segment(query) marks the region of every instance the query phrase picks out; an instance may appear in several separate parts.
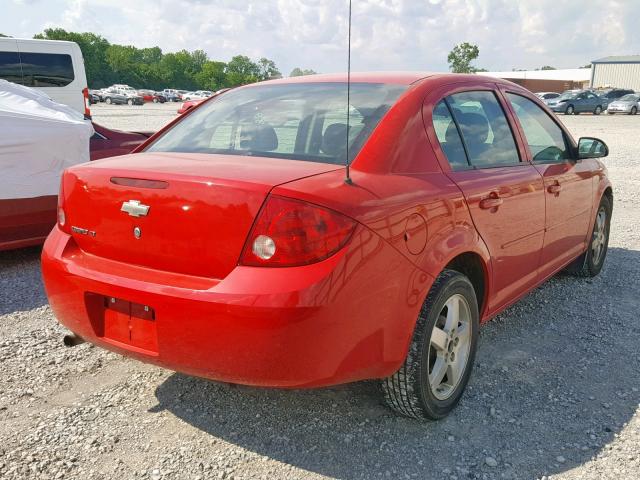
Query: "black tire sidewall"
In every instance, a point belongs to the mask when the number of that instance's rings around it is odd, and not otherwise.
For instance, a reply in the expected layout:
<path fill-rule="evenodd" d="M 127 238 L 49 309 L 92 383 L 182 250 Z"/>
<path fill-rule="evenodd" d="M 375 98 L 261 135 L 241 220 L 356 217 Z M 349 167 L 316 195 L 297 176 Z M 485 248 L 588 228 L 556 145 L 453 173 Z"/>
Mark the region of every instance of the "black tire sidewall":
<path fill-rule="evenodd" d="M 603 196 L 598 206 L 594 219 L 594 224 L 589 237 L 587 254 L 585 259 L 589 273 L 593 276 L 597 275 L 601 270 L 603 268 L 608 250 L 608 246 L 610 231 L 610 225 L 612 209 L 611 203 L 608 197 Z M 593 252 L 591 246 L 594 231 L 596 227 L 596 221 L 598 213 L 604 207 L 606 214 L 605 230 L 606 234 L 606 239 L 603 252 L 601 254 L 599 262 L 596 264 L 593 259 Z"/>
<path fill-rule="evenodd" d="M 420 350 L 419 392 L 424 407 L 430 417 L 435 418 L 443 418 L 457 405 L 467 384 L 472 371 L 476 353 L 479 330 L 479 319 L 478 306 L 474 289 L 471 283 L 464 275 L 454 272 L 452 278 L 448 281 L 430 298 L 426 301 L 427 313 L 423 327 L 422 342 Z M 455 294 L 460 294 L 465 297 L 470 309 L 471 317 L 471 345 L 465 371 L 452 395 L 444 401 L 436 398 L 431 390 L 428 379 L 430 338 L 434 326 L 447 300 Z"/>
<path fill-rule="evenodd" d="M 633 115 L 637 114 L 637 107 L 632 107 L 631 111 L 630 112 L 631 115 Z"/>
<path fill-rule="evenodd" d="M 567 115 L 571 115 L 575 113 L 575 108 L 571 105 L 570 105 L 566 108 L 565 113 Z"/>

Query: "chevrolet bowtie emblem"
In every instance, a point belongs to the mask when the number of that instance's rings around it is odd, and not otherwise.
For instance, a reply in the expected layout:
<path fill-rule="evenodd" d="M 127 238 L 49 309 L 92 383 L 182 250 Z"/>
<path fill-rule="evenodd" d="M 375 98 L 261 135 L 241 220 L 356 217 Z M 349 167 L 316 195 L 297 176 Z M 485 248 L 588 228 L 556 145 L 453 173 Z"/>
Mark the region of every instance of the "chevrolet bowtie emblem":
<path fill-rule="evenodd" d="M 121 212 L 127 212 L 130 216 L 137 217 L 146 216 L 150 208 L 149 206 L 140 203 L 140 201 L 134 200 L 130 200 L 122 203 Z"/>

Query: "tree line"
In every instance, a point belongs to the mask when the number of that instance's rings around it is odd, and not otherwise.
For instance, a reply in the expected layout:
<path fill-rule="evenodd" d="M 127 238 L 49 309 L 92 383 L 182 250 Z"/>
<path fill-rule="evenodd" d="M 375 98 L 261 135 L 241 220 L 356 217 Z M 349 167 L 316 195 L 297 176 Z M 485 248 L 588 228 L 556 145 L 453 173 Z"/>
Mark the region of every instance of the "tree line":
<path fill-rule="evenodd" d="M 172 53 L 164 53 L 159 47 L 139 48 L 129 45 L 121 45 L 110 43 L 105 37 L 89 32 L 70 32 L 60 28 L 51 28 L 33 37 L 38 39 L 63 40 L 77 42 L 83 54 L 88 84 L 90 88 L 102 88 L 117 83 L 127 84 L 135 88 L 144 88 L 159 90 L 167 87 L 190 90 L 200 89 L 213 91 L 269 79 L 278 78 L 282 76 L 274 61 L 265 57 L 255 60 L 243 55 L 236 55 L 227 62 L 209 59 L 207 54 L 202 50 L 187 51 L 183 50 Z M 303 70 L 297 68 L 292 71 L 292 76 L 316 73 L 311 70 Z"/>

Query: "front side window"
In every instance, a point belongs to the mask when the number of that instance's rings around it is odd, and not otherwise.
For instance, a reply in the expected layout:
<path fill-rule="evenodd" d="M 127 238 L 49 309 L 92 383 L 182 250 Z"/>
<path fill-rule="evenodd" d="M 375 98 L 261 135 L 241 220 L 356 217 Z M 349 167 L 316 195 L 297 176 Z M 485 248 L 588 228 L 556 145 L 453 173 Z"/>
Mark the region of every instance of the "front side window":
<path fill-rule="evenodd" d="M 532 156 L 533 161 L 545 163 L 550 162 L 559 162 L 570 158 L 569 150 L 566 143 L 564 133 L 560 128 L 540 107 L 530 100 L 522 96 L 514 94 L 507 93 L 507 97 L 511 104 L 522 127 Z"/>
<path fill-rule="evenodd" d="M 31 87 L 62 87 L 72 83 L 75 77 L 71 56 L 66 54 L 34 53 L 26 52 L 20 52 L 23 79 L 22 84 Z"/>
<path fill-rule="evenodd" d="M 469 165 L 462 141 L 460 137 L 458 129 L 444 100 L 442 100 L 435 107 L 432 115 L 435 132 L 443 152 L 447 158 L 452 170 L 467 168 Z"/>
<path fill-rule="evenodd" d="M 504 112 L 493 92 L 487 91 L 472 91 L 454 94 L 448 97 L 449 105 L 459 126 L 471 166 L 482 168 L 520 164 L 520 159 L 514 137 Z"/>
<path fill-rule="evenodd" d="M 149 147 L 146 151 L 225 154 L 304 160 L 344 165 L 347 161 L 347 141 L 349 144 L 349 161 L 354 158 L 380 120 L 407 87 L 402 85 L 363 83 L 351 83 L 349 114 L 349 127 L 347 127 L 347 83 L 301 83 L 299 84 L 259 85 L 229 91 L 199 108 L 164 134 Z"/>
<path fill-rule="evenodd" d="M 19 56 L 18 52 L 4 51 L 0 51 L 0 78 L 15 83 L 22 83 L 22 73 Z"/>

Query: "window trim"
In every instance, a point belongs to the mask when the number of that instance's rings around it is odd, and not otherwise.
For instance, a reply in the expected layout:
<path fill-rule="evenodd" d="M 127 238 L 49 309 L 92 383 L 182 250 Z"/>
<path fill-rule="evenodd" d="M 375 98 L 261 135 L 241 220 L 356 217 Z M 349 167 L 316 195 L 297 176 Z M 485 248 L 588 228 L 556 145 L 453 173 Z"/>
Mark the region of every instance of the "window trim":
<path fill-rule="evenodd" d="M 499 89 L 491 88 L 472 88 L 466 89 L 461 89 L 445 95 L 446 102 L 458 130 L 459 135 L 462 140 L 465 151 L 470 168 L 476 170 L 482 170 L 496 168 L 517 167 L 527 163 L 527 160 L 523 160 L 514 128 L 510 120 L 510 116 L 504 106 L 500 95 L 498 95 Z M 503 114 L 512 136 L 515 148 L 518 158 L 518 162 L 510 164 L 502 164 L 478 166 L 473 164 L 469 156 L 465 140 L 458 123 L 453 113 L 449 104 L 448 98 L 454 95 L 471 92 L 487 92 L 493 94 L 494 97 Z M 452 169 L 453 172 L 467 169 Z"/>
<path fill-rule="evenodd" d="M 501 91 L 502 92 L 507 103 L 513 114 L 514 121 L 516 122 L 527 154 L 527 161 L 534 165 L 555 164 L 561 164 L 568 160 L 575 163 L 576 159 L 575 153 L 576 147 L 574 147 L 567 132 L 559 122 L 555 116 L 550 115 L 548 111 L 530 97 L 521 92 L 517 92 L 506 89 Z M 534 160 L 532 153 L 527 140 L 526 134 L 518 116 L 513 107 L 509 99 L 508 95 L 513 95 L 527 99 L 539 107 L 542 112 L 545 113 L 552 123 L 558 127 L 562 134 L 566 149 L 569 154 L 570 158 L 556 161 L 548 160 Z"/>

